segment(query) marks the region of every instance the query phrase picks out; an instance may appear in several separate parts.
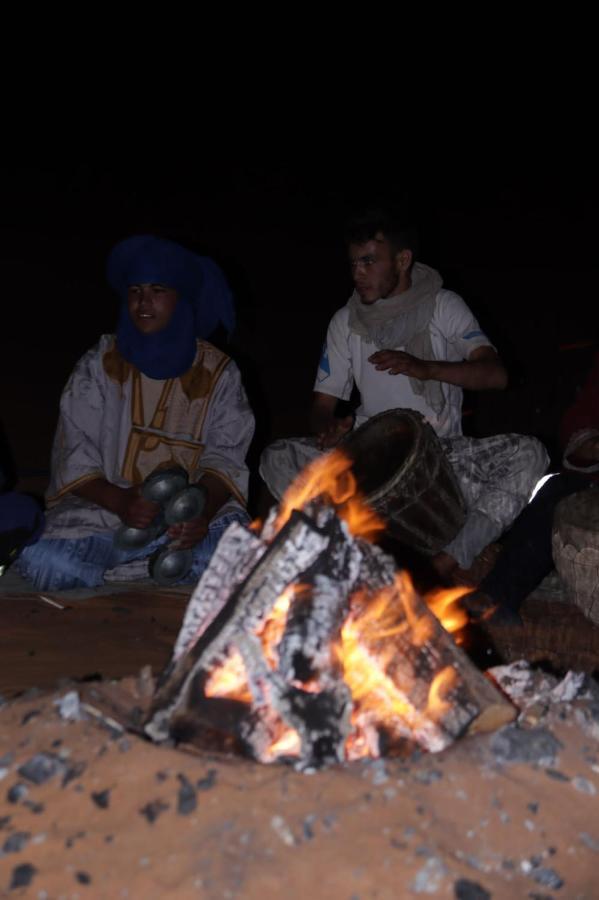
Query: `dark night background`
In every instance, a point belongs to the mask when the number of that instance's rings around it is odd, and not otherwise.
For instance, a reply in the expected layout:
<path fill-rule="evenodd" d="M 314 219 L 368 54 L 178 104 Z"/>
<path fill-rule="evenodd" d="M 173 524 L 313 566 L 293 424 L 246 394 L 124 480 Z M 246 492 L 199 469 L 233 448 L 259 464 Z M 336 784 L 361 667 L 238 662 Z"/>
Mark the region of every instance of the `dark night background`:
<path fill-rule="evenodd" d="M 467 396 L 464 431 L 477 435 L 513 430 L 538 435 L 558 460 L 555 436 L 560 414 L 582 380 L 597 343 L 597 223 L 599 192 L 593 166 L 583 164 L 574 153 L 558 158 L 512 154 L 509 166 L 498 148 L 488 159 L 475 142 L 467 152 L 429 154 L 405 162 L 392 155 L 368 157 L 325 149 L 292 157 L 276 152 L 256 154 L 255 160 L 198 155 L 193 159 L 108 157 L 102 162 L 86 162 L 65 154 L 59 163 L 12 164 L 0 168 L 3 337 L 0 361 L 5 458 L 23 490 L 44 484 L 60 392 L 76 360 L 104 332 L 113 331 L 118 303 L 105 282 L 104 267 L 109 248 L 131 233 L 150 232 L 174 239 L 219 261 L 237 295 L 238 326 L 228 350 L 241 367 L 258 423 L 251 463 L 269 438 L 303 430 L 319 353 L 330 315 L 348 299 L 350 283 L 341 233 L 343 218 L 352 208 L 368 203 L 397 206 L 420 229 L 421 260 L 441 270 L 445 285 L 462 295 L 499 351 L 511 375 L 507 391 Z"/>

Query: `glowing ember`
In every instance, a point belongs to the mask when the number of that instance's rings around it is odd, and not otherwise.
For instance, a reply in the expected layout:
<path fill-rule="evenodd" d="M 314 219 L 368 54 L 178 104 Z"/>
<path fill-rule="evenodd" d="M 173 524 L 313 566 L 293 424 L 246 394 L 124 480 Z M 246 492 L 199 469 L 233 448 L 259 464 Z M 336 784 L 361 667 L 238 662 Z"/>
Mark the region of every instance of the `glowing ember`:
<path fill-rule="evenodd" d="M 365 502 L 357 489 L 356 480 L 351 470 L 352 462 L 342 451 L 336 449 L 316 459 L 304 469 L 288 489 L 282 498 L 274 531 L 278 532 L 288 520 L 292 510 L 304 508 L 311 500 L 322 498 L 335 507 L 337 515 L 346 522 L 352 535 L 361 537 L 367 540 L 373 540 L 377 534 L 385 529 L 385 524 Z"/>
<path fill-rule="evenodd" d="M 268 748 L 267 755 L 268 761 L 274 761 L 283 756 L 297 756 L 300 754 L 301 744 L 299 736 L 295 730 L 289 728 L 284 731 L 283 735 L 279 738 Z"/>
<path fill-rule="evenodd" d="M 292 600 L 298 601 L 306 590 L 303 585 L 295 584 L 290 586 L 279 596 L 270 613 L 261 626 L 255 632 L 260 637 L 265 658 L 273 671 L 278 666 L 278 656 L 276 648 L 284 633 L 289 610 Z"/>
<path fill-rule="evenodd" d="M 216 697 L 239 700 L 250 704 L 251 698 L 245 667 L 241 655 L 237 650 L 233 649 L 222 664 L 213 669 L 204 688 L 204 692 L 207 697 Z"/>

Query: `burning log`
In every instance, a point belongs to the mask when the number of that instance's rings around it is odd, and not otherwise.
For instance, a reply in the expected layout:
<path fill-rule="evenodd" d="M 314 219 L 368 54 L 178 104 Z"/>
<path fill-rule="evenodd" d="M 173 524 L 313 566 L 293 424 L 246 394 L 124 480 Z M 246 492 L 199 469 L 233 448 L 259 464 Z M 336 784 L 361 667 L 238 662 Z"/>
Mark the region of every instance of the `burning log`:
<path fill-rule="evenodd" d="M 470 662 L 391 558 L 359 535 L 380 528 L 371 511 L 356 501 L 348 460 L 336 454 L 334 488 L 323 488 L 320 459 L 316 465 L 316 488 L 302 485 L 301 510 L 288 500 L 272 513 L 258 536 L 238 524 L 229 527 L 191 599 L 171 661 L 162 676 L 145 725 L 145 732 L 156 741 L 172 737 L 202 742 L 206 729 L 240 742 L 253 757 L 265 763 L 288 756 L 304 769 L 404 746 L 407 738 L 437 752 L 467 731 L 498 727 L 514 717 L 515 708 Z"/>

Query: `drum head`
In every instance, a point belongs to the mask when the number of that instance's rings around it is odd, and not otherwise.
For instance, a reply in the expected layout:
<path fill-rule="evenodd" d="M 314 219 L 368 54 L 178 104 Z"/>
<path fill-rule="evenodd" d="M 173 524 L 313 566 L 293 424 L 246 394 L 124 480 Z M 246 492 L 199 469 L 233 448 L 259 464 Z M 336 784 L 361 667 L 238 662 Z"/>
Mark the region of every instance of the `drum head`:
<path fill-rule="evenodd" d="M 348 435 L 340 445 L 340 449 L 347 453 L 352 460 L 352 471 L 356 479 L 358 488 L 371 503 L 387 492 L 390 484 L 398 480 L 417 456 L 420 442 L 420 432 L 424 423 L 423 416 L 413 411 L 399 409 L 385 412 L 372 417 Z"/>

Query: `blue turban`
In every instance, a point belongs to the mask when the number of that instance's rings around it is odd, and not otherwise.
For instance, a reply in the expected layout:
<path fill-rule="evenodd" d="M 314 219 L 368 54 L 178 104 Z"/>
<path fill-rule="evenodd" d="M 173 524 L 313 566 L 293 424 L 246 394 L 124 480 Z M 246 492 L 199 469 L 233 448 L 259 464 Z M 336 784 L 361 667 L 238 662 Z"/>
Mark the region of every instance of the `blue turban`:
<path fill-rule="evenodd" d="M 221 323 L 229 335 L 235 326 L 235 313 L 231 291 L 221 270 L 211 258 L 199 256 L 176 243 L 149 235 L 137 235 L 121 241 L 111 250 L 107 265 L 107 280 L 123 300 L 117 331 L 117 347 L 123 356 L 147 376 L 157 379 L 179 377 L 191 367 L 196 353 L 196 337 L 207 338 Z M 133 324 L 128 309 L 127 298 L 129 285 L 145 283 L 162 284 L 177 291 L 179 296 L 172 318 L 164 329 L 156 334 L 144 335 Z"/>

